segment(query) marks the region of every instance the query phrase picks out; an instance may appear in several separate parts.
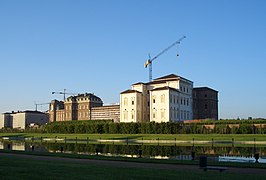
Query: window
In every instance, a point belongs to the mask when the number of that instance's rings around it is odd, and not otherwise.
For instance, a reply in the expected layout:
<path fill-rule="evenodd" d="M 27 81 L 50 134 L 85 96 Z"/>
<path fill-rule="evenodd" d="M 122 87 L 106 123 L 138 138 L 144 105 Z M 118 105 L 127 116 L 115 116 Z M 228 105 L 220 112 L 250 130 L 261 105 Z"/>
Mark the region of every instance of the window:
<path fill-rule="evenodd" d="M 135 118 L 135 112 L 133 108 L 131 111 L 131 119 L 134 120 Z"/>
<path fill-rule="evenodd" d="M 127 111 L 124 111 L 124 120 L 128 120 L 127 119 L 128 114 Z"/>
<path fill-rule="evenodd" d="M 127 106 L 127 98 L 125 96 L 124 101 L 124 105 Z"/>
<path fill-rule="evenodd" d="M 156 112 L 153 112 L 153 119 L 157 118 L 156 117 Z"/>
<path fill-rule="evenodd" d="M 172 95 L 170 95 L 170 103 L 172 103 Z"/>
<path fill-rule="evenodd" d="M 206 111 L 208 107 L 206 103 L 205 105 L 205 109 Z"/>
<path fill-rule="evenodd" d="M 156 109 L 153 109 L 153 119 L 157 118 L 156 117 Z"/>
<path fill-rule="evenodd" d="M 205 94 L 204 97 L 207 98 L 207 94 Z"/>
<path fill-rule="evenodd" d="M 165 109 L 161 109 L 161 119 L 165 119 Z"/>
<path fill-rule="evenodd" d="M 134 100 L 135 102 L 135 97 L 132 97 L 131 100 L 131 104 L 134 105 L 135 104 Z"/>
<path fill-rule="evenodd" d="M 161 103 L 165 103 L 165 95 L 163 95 L 165 94 L 161 95 Z"/>
<path fill-rule="evenodd" d="M 175 103 L 176 99 L 176 96 L 173 96 L 173 102 L 175 105 L 176 101 Z"/>
<path fill-rule="evenodd" d="M 187 99 L 187 104 L 189 107 L 189 99 Z"/>

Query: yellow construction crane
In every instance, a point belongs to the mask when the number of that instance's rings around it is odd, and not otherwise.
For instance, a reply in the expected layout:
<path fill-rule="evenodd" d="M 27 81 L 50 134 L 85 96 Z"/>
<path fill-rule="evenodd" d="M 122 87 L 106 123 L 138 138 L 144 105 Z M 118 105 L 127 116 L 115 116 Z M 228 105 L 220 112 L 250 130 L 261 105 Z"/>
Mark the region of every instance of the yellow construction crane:
<path fill-rule="evenodd" d="M 185 38 L 187 37 L 185 36 L 183 36 L 178 40 L 162 51 L 154 57 L 152 59 L 149 55 L 149 59 L 145 62 L 144 66 L 146 69 L 149 65 L 149 81 L 152 81 L 152 62 L 167 51 L 174 46 L 178 44 L 180 44 L 181 41 Z M 178 53 L 177 56 L 179 56 Z"/>

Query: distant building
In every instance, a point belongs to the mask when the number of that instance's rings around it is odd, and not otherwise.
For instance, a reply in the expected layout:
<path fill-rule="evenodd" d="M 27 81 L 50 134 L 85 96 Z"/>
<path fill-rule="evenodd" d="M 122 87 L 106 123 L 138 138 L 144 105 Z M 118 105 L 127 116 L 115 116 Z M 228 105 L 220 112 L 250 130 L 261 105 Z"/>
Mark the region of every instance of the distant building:
<path fill-rule="evenodd" d="M 193 115 L 194 113 L 193 119 L 212 119 L 217 120 L 218 118 L 218 91 L 212 89 L 207 87 L 199 87 L 193 89 Z"/>
<path fill-rule="evenodd" d="M 117 105 L 103 106 L 103 101 L 97 96 L 93 94 L 89 93 L 84 93 L 86 94 L 80 94 L 76 96 L 72 96 L 68 97 L 65 101 L 52 100 L 50 105 L 49 112 L 49 122 L 60 121 L 85 120 L 112 120 L 116 122 L 119 121 L 120 113 L 119 109 L 119 105 Z"/>
<path fill-rule="evenodd" d="M 0 122 L 0 129 L 5 128 L 12 128 L 12 117 L 11 113 L 3 113 L 2 115 L 1 113 Z"/>
<path fill-rule="evenodd" d="M 182 77 L 172 74 L 166 76 L 158 78 L 150 82 L 146 83 L 137 83 L 132 85 L 132 89 L 120 93 L 120 122 L 177 122 L 192 119 L 193 117 L 193 97 L 192 99 L 193 82 Z"/>
<path fill-rule="evenodd" d="M 16 112 L 8 113 L 3 113 L 0 120 L 0 128 L 10 127 L 11 128 L 25 129 L 25 128 L 29 127 L 29 125 L 33 123 L 38 125 L 42 125 L 48 122 L 48 115 L 44 113 L 37 111 L 20 111 Z"/>

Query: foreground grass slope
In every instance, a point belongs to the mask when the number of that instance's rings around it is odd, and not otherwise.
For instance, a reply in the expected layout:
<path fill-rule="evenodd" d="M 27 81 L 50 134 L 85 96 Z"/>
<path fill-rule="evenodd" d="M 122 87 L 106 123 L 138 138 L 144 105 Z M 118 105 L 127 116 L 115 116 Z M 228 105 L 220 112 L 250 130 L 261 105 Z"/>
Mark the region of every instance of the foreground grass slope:
<path fill-rule="evenodd" d="M 28 158 L 24 157 L 0 156 L 0 175 L 1 179 L 213 179 L 244 179 L 263 179 L 266 177 L 262 174 L 241 174 L 234 172 L 227 171 L 222 173 L 210 171 L 204 172 L 205 171 L 195 170 L 192 174 L 191 170 L 185 170 L 181 168 L 173 169 L 169 169 L 154 167 L 143 168 L 137 167 L 127 167 L 107 165 L 102 164 L 98 163 L 83 163 L 76 161 L 71 162 L 69 161 L 64 161 L 56 159 L 52 160 L 41 160 Z"/>

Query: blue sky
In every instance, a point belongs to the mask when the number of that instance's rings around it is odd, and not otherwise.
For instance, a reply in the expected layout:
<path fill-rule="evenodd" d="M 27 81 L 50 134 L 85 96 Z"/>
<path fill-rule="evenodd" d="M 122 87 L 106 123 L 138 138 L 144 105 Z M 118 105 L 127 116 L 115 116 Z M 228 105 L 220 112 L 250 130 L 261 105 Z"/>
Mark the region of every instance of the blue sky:
<path fill-rule="evenodd" d="M 50 94 L 54 91 L 59 91 L 65 88 L 70 92 L 77 93 L 92 92 L 101 97 L 105 103 L 114 103 L 119 102 L 119 92 L 129 88 L 131 84 L 141 81 L 148 82 L 148 70 L 143 67 L 149 53 L 154 56 L 182 36 L 188 36 L 181 43 L 179 47 L 175 46 L 156 60 L 153 64 L 153 78 L 175 73 L 193 81 L 195 87 L 206 86 L 219 90 L 219 118 L 229 118 L 266 117 L 265 75 L 266 57 L 266 1 L 262 0 L 157 0 L 133 0 L 129 1 L 117 0 L 99 0 L 95 1 L 81 0 L 52 0 L 40 1 L 0 0 L 0 60 L 1 64 L 0 77 L 1 82 L 0 95 L 0 112 L 34 109 L 34 102 L 41 103 L 50 102 L 53 98 L 62 99 L 62 96 Z M 47 105 L 39 108 L 47 109 Z M 179 58 L 175 55 L 179 53 Z"/>

